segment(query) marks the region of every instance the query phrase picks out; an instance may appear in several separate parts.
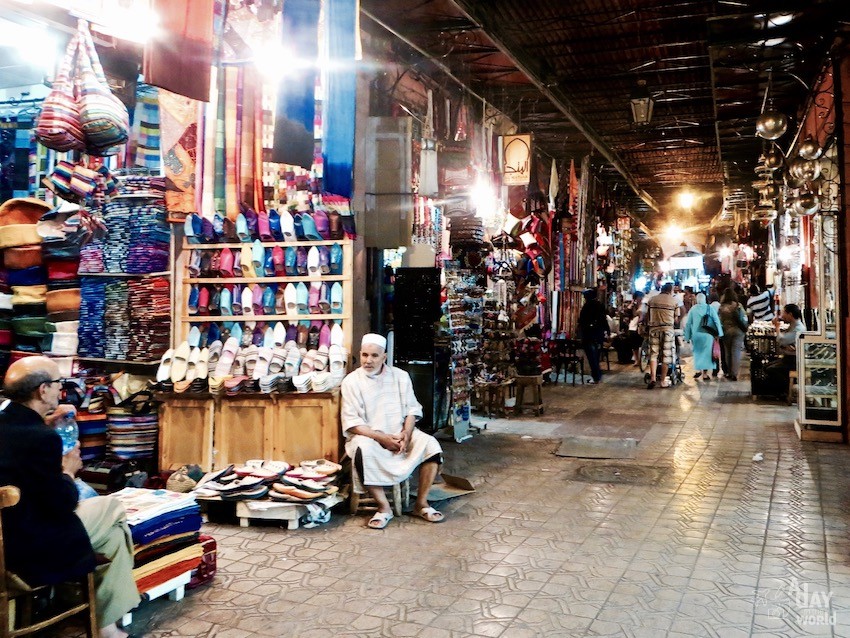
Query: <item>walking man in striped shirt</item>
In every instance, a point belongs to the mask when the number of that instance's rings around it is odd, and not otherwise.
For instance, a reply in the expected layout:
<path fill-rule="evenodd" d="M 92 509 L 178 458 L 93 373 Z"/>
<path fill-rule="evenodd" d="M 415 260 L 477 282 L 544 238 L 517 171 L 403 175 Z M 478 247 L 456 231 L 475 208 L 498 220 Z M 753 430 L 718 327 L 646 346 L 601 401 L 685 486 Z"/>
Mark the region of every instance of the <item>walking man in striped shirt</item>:
<path fill-rule="evenodd" d="M 772 303 L 773 293 L 769 288 L 761 292 L 758 285 L 754 283 L 749 287 L 749 297 L 746 304 L 747 311 L 750 316 L 751 321 L 757 320 L 760 321 L 772 321 L 774 318 L 773 305 Z"/>

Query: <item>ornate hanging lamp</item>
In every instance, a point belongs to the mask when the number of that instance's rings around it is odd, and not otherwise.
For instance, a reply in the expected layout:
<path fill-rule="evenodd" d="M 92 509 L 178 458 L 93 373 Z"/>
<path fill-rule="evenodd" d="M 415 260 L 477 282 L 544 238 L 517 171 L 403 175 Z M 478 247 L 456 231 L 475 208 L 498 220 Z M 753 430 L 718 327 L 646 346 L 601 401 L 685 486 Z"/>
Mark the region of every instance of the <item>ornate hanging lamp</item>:
<path fill-rule="evenodd" d="M 772 86 L 772 68 L 768 73 L 768 79 L 763 102 L 761 112 L 756 121 L 756 135 L 762 139 L 773 140 L 780 138 L 787 131 L 788 125 L 788 120 L 786 116 L 773 108 L 773 100 L 769 96 Z"/>

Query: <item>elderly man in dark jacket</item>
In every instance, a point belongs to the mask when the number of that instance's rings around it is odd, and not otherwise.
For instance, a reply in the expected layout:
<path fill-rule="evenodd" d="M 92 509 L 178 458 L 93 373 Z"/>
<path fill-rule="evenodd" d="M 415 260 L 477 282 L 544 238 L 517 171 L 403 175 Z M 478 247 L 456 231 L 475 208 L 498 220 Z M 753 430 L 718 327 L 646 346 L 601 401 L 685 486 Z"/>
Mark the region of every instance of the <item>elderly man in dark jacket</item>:
<path fill-rule="evenodd" d="M 5 378 L 3 394 L 11 400 L 0 408 L 0 485 L 14 485 L 20 489 L 20 503 L 2 511 L 6 563 L 8 567 L 32 585 L 53 584 L 83 575 L 95 569 L 97 551 L 109 560 L 98 568 L 95 575 L 97 612 L 101 638 L 120 638 L 129 635 L 117 626 L 117 621 L 139 603 L 140 598 L 132 576 L 133 557 L 132 542 L 123 508 L 118 500 L 108 497 L 98 497 L 79 502 L 74 477 L 82 466 L 78 446 L 63 457 L 61 437 L 44 421 L 58 406 L 61 384 L 59 369 L 53 361 L 41 356 L 24 358 L 11 364 Z"/>
<path fill-rule="evenodd" d="M 601 381 L 602 373 L 600 366 L 600 354 L 606 335 L 611 334 L 604 305 L 597 299 L 597 289 L 589 289 L 583 293 L 585 301 L 579 315 L 578 322 L 581 335 L 582 347 L 588 360 L 592 378 L 594 383 Z"/>

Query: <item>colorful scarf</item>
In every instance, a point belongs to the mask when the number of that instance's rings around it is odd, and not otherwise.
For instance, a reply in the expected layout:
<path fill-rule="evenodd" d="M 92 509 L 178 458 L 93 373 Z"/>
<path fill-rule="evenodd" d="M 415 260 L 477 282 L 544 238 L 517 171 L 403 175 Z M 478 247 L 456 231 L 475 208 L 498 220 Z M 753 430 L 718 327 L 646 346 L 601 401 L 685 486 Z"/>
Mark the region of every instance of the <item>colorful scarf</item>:
<path fill-rule="evenodd" d="M 356 51 L 356 31 L 358 7 L 357 0 L 327 0 L 326 7 L 327 15 L 325 32 L 331 69 L 327 74 L 327 96 L 323 111 L 325 115 L 323 137 L 324 190 L 348 198 L 352 196 L 352 173 L 354 153 L 355 127 L 356 73 L 354 66 Z"/>
<path fill-rule="evenodd" d="M 306 63 L 318 59 L 318 26 L 320 3 L 313 0 L 288 0 L 284 6 L 281 39 L 283 44 L 297 53 L 298 58 L 305 62 L 298 70 L 287 74 L 279 83 L 272 161 L 299 166 L 309 169 L 313 163 L 314 149 L 315 90 L 317 75 L 315 65 Z"/>

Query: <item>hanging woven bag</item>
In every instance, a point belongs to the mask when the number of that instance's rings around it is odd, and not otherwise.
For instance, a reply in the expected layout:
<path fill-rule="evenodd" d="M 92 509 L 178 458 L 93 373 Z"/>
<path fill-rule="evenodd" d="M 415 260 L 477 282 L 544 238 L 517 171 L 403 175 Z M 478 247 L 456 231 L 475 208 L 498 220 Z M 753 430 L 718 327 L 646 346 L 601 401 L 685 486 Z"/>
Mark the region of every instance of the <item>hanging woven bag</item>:
<path fill-rule="evenodd" d="M 54 80 L 51 91 L 45 99 L 35 127 L 35 138 L 45 147 L 61 152 L 85 149 L 85 137 L 81 125 L 79 108 L 71 75 L 75 67 L 75 62 L 78 52 L 79 34 L 70 39 L 60 70 Z"/>
<path fill-rule="evenodd" d="M 87 23 L 80 20 L 79 28 L 80 46 L 78 60 L 79 64 L 78 91 L 81 124 L 85 136 L 87 152 L 92 155 L 105 156 L 117 153 L 128 138 L 129 126 L 129 117 L 126 107 L 110 90 L 96 51 Z"/>

